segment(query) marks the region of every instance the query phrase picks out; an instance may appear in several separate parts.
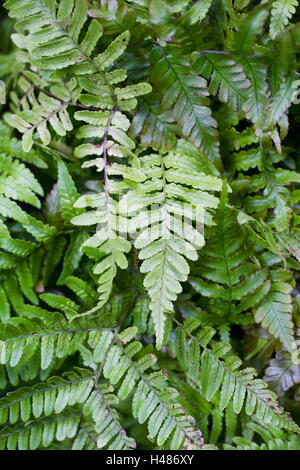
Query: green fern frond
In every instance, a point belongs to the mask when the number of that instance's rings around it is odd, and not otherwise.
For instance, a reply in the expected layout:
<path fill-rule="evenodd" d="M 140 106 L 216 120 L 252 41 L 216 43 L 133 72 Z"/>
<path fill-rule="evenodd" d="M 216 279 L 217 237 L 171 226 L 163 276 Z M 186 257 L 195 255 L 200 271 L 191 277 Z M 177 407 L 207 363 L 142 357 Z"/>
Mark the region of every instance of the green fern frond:
<path fill-rule="evenodd" d="M 245 198 L 245 206 L 248 213 L 260 213 L 265 215 L 268 209 L 273 209 L 276 220 L 276 226 L 278 231 L 288 231 L 292 214 L 292 209 L 289 205 L 290 191 L 289 187 L 294 183 L 300 182 L 299 174 L 295 171 L 273 167 L 275 162 L 282 159 L 275 150 L 269 150 L 258 148 L 254 148 L 249 150 L 232 153 L 231 160 L 232 169 L 246 171 L 250 168 L 256 168 L 260 171 L 249 174 L 239 173 L 233 184 L 233 189 L 247 195 Z"/>
<path fill-rule="evenodd" d="M 148 420 L 149 439 L 156 439 L 158 445 L 162 445 L 170 438 L 169 448 L 173 450 L 183 448 L 199 450 L 203 445 L 201 433 L 195 426 L 194 418 L 187 416 L 181 406 L 176 402 L 177 390 L 167 387 L 166 381 L 168 377 L 162 372 L 146 372 L 158 359 L 152 354 L 144 354 L 137 359 L 133 358 L 141 351 L 142 345 L 137 341 L 131 342 L 137 330 L 133 327 L 126 330 L 117 336 L 116 343 L 110 347 L 111 342 L 109 340 L 104 343 L 94 343 L 90 345 L 94 348 L 93 358 L 95 362 L 100 363 L 106 358 L 103 369 L 103 375 L 114 385 L 119 383 L 118 398 L 123 401 L 134 390 L 132 402 L 133 415 L 141 424 Z M 107 333 L 107 337 L 113 339 L 113 334 Z"/>
<path fill-rule="evenodd" d="M 266 388 L 266 383 L 259 379 L 254 378 L 256 374 L 255 370 L 251 368 L 240 370 L 241 360 L 232 354 L 230 345 L 223 342 L 212 342 L 209 348 L 210 341 L 216 331 L 209 327 L 201 328 L 197 334 L 200 324 L 197 320 L 190 318 L 176 328 L 176 355 L 182 367 L 189 375 L 189 379 L 201 385 L 201 394 L 210 402 L 220 388 L 219 408 L 222 409 L 226 408 L 232 399 L 234 413 L 240 413 L 243 407 L 247 415 L 254 416 L 263 422 L 299 433 L 299 428 L 292 420 L 288 414 L 284 413 L 276 400 L 276 395 Z M 199 354 L 202 347 L 203 352 Z"/>
<path fill-rule="evenodd" d="M 293 333 L 293 325 L 291 313 L 293 309 L 291 295 L 293 288 L 291 282 L 291 273 L 276 271 L 274 270 L 271 274 L 271 280 L 272 282 L 270 291 L 264 299 L 255 313 L 255 320 L 262 323 L 262 326 L 268 330 L 275 338 L 279 338 L 281 342 L 288 351 L 292 352 L 294 340 Z"/>
<path fill-rule="evenodd" d="M 166 110 L 172 110 L 173 115 L 180 128 L 182 135 L 190 141 L 208 157 L 212 162 L 218 162 L 219 153 L 216 126 L 216 122 L 211 113 L 209 106 L 207 82 L 196 74 L 187 58 L 170 54 L 166 54 L 162 49 L 157 47 L 152 51 L 151 58 L 152 67 L 151 76 L 151 80 L 156 86 L 159 82 L 159 88 L 162 99 L 162 107 Z"/>
<path fill-rule="evenodd" d="M 85 69 L 85 73 L 89 73 L 94 71 L 96 66 L 89 58 L 102 34 L 102 28 L 100 23 L 96 20 L 90 22 L 88 29 L 83 39 L 78 44 L 78 39 L 83 28 L 87 20 L 87 6 L 84 2 L 71 0 L 62 2 L 57 8 L 56 4 L 48 0 L 35 0 L 32 4 L 32 8 L 28 9 L 25 1 L 21 2 L 14 0 L 9 0 L 5 3 L 5 7 L 9 9 L 9 15 L 17 20 L 16 26 L 18 33 L 13 36 L 13 40 L 23 48 L 28 51 L 33 59 L 32 63 L 39 68 L 52 70 L 64 68 L 78 63 L 80 70 Z M 101 53 L 97 59 L 100 64 L 104 61 Z"/>
<path fill-rule="evenodd" d="M 0 399 L 0 424 L 8 423 L 14 424 L 19 421 L 25 423 L 34 419 L 37 419 L 43 416 L 51 416 L 53 413 L 58 414 L 62 412 L 69 406 L 85 403 L 90 394 L 94 384 L 93 376 L 92 372 L 81 369 L 71 372 L 61 377 L 51 377 L 47 382 L 34 385 L 32 388 L 28 387 L 20 388 L 15 392 L 9 392 L 5 397 Z"/>
<path fill-rule="evenodd" d="M 300 444 L 298 435 L 294 434 L 290 435 L 287 441 L 287 436 L 285 431 L 277 428 L 270 425 L 263 424 L 256 422 L 251 422 L 248 424 L 248 428 L 258 434 L 264 442 L 259 445 L 252 441 L 248 439 L 239 437 L 235 437 L 233 440 L 235 446 L 224 445 L 224 450 L 299 450 Z"/>
<path fill-rule="evenodd" d="M 121 201 L 119 209 L 121 213 L 125 210 L 131 212 L 134 216 L 130 224 L 130 229 L 134 234 L 138 229 L 142 229 L 135 241 L 135 247 L 139 250 L 139 258 L 143 260 L 140 271 L 147 274 L 143 283 L 149 293 L 151 300 L 150 307 L 155 327 L 158 347 L 162 345 L 164 336 L 166 313 L 173 310 L 173 303 L 181 289 L 180 282 L 186 281 L 189 271 L 189 267 L 185 258 L 192 260 L 197 260 L 197 250 L 204 245 L 204 239 L 202 234 L 192 226 L 195 221 L 202 226 L 203 222 L 211 223 L 211 217 L 208 211 L 217 207 L 218 199 L 207 191 L 221 191 L 221 180 L 217 177 L 201 173 L 187 173 L 185 164 L 175 152 L 163 156 L 157 154 L 147 155 L 141 158 L 142 169 L 148 178 L 144 183 L 140 184 L 138 191 L 134 190 L 128 192 Z M 191 157 L 190 165 L 194 164 L 196 169 L 198 162 Z M 157 207 L 150 213 L 150 206 L 155 203 Z"/>
<path fill-rule="evenodd" d="M 94 274 L 98 277 L 98 290 L 99 294 L 97 308 L 99 308 L 106 303 L 110 295 L 118 266 L 122 269 L 127 269 L 128 263 L 125 254 L 129 252 L 131 248 L 130 242 L 118 234 L 118 230 L 126 223 L 126 219 L 122 220 L 117 213 L 117 204 L 112 197 L 103 193 L 98 195 L 86 195 L 77 200 L 76 207 L 84 208 L 89 207 L 94 209 L 79 216 L 74 217 L 71 221 L 75 224 L 84 225 L 93 225 L 97 224 L 97 232 L 82 245 L 82 250 L 96 262 L 93 269 Z"/>
<path fill-rule="evenodd" d="M 105 384 L 97 387 L 89 397 L 84 406 L 83 411 L 84 416 L 91 416 L 95 424 L 95 431 L 97 434 L 97 447 L 101 449 L 105 447 L 109 450 L 127 450 L 134 449 L 136 446 L 135 440 L 127 436 L 125 431 L 121 426 L 117 412 L 112 406 L 118 404 L 118 398 L 112 393 L 114 389 L 111 385 L 105 385 Z M 78 450 L 78 445 L 76 447 Z"/>
<path fill-rule="evenodd" d="M 47 164 L 41 156 L 33 149 L 29 152 L 25 152 L 22 147 L 22 143 L 14 137 L 12 137 L 10 128 L 2 122 L 0 122 L 0 137 L 1 135 L 0 144 L 0 152 L 2 156 L 7 156 L 13 158 L 18 158 L 18 159 L 42 169 L 47 168 Z"/>
<path fill-rule="evenodd" d="M 158 98 L 151 94 L 149 98 L 142 99 L 139 107 L 133 119 L 130 131 L 130 137 L 139 137 L 139 138 L 143 147 L 151 147 L 157 150 L 168 150 L 172 148 L 176 145 L 176 132 L 177 126 L 175 125 L 173 116 L 171 111 L 162 111 Z"/>
<path fill-rule="evenodd" d="M 298 5 L 298 0 L 283 0 L 281 1 L 274 1 L 272 6 L 273 6 L 271 13 L 270 34 L 271 38 L 273 39 L 286 28 L 288 23 L 292 16 L 296 12 L 296 8 Z"/>
<path fill-rule="evenodd" d="M 253 122 L 258 132 L 265 126 L 265 117 L 269 104 L 268 100 L 269 92 L 268 86 L 266 80 L 266 69 L 260 58 L 252 57 L 240 57 L 238 62 L 242 65 L 247 77 L 251 81 L 251 86 L 249 89 L 248 97 L 246 101 L 243 105 L 243 109 L 247 118 Z"/>
<path fill-rule="evenodd" d="M 51 134 L 48 127 L 50 124 L 55 133 L 61 136 L 65 136 L 67 132 L 72 130 L 73 126 L 67 109 L 70 103 L 76 102 L 77 98 L 80 93 L 77 86 L 76 80 L 72 80 L 63 86 L 58 84 L 50 88 L 50 92 L 55 91 L 57 98 L 43 92 L 39 93 L 38 99 L 34 97 L 31 109 L 25 109 L 20 111 L 16 114 L 6 113 L 4 117 L 7 123 L 11 126 L 16 128 L 19 132 L 23 134 L 22 142 L 24 151 L 27 152 L 31 150 L 33 143 L 33 134 L 37 132 L 41 141 L 44 145 L 48 145 L 51 140 Z M 27 86 L 31 86 L 30 81 Z"/>
<path fill-rule="evenodd" d="M 234 50 L 239 54 L 252 54 L 255 46 L 255 41 L 257 40 L 257 36 L 262 34 L 266 20 L 268 16 L 268 11 L 263 6 L 259 5 L 259 6 L 255 8 L 246 15 L 240 18 L 240 26 L 238 32 L 236 33 L 233 45 Z"/>
<path fill-rule="evenodd" d="M 293 76 L 283 77 L 283 80 L 279 89 L 271 101 L 270 108 L 268 115 L 268 121 L 269 125 L 273 125 L 279 123 L 286 116 L 286 112 L 290 106 L 294 98 L 297 93 L 297 89 L 293 85 L 295 81 Z M 287 130 L 285 127 L 285 133 Z"/>
<path fill-rule="evenodd" d="M 195 68 L 199 71 L 199 75 L 209 80 L 209 92 L 213 95 L 217 95 L 221 102 L 226 103 L 235 110 L 239 110 L 241 108 L 241 104 L 246 101 L 249 91 L 251 85 L 242 68 L 232 57 L 208 53 L 203 55 L 196 60 Z"/>
<path fill-rule="evenodd" d="M 33 174 L 24 164 L 12 159 L 11 157 L 0 155 L 0 190 L 1 198 L 4 197 L 10 199 L 28 203 L 36 207 L 40 207 L 40 202 L 36 195 L 43 195 L 43 190 Z M 4 201 L 2 205 L 6 205 Z"/>
<path fill-rule="evenodd" d="M 84 318 L 76 319 L 71 322 L 66 321 L 62 314 L 49 312 L 39 307 L 29 306 L 25 305 L 18 307 L 18 312 L 24 316 L 21 318 L 13 318 L 2 328 L 0 345 L 1 349 L 1 364 L 7 364 L 13 367 L 24 364 L 31 358 L 37 349 L 41 351 L 41 366 L 42 370 L 47 368 L 54 357 L 62 358 L 74 354 L 78 348 L 79 342 L 84 343 L 92 337 L 101 335 L 103 328 L 102 320 L 97 319 L 87 322 Z M 69 298 L 69 304 L 63 301 L 60 305 L 64 310 L 70 311 L 72 304 Z"/>
<path fill-rule="evenodd" d="M 246 239 L 246 235 L 239 227 L 234 210 L 227 206 L 226 186 L 221 197 L 221 202 L 214 218 L 216 225 L 212 228 L 208 243 L 201 252 L 199 260 L 193 270 L 194 277 L 189 280 L 194 289 L 204 297 L 211 299 L 208 305 L 209 311 L 218 326 L 228 322 L 239 323 L 251 322 L 251 310 L 263 299 L 270 289 L 270 284 L 268 280 L 268 274 L 266 270 L 258 270 L 254 262 L 250 260 L 251 251 Z"/>
<path fill-rule="evenodd" d="M 80 412 L 72 409 L 60 414 L 54 415 L 27 423 L 24 425 L 23 423 L 19 423 L 14 426 L 1 429 L 0 434 L 0 448 L 10 450 L 35 450 L 42 446 L 45 448 L 49 447 L 54 440 L 63 441 L 67 438 L 74 438 L 78 428 L 80 420 Z"/>

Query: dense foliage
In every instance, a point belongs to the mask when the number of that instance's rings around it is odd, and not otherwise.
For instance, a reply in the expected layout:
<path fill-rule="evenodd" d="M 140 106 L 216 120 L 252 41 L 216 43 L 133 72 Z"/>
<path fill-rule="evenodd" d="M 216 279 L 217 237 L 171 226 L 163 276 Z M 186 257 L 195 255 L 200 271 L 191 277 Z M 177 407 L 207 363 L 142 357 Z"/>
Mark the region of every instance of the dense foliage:
<path fill-rule="evenodd" d="M 300 20 L 297 0 L 6 0 L 0 15 L 0 449 L 239 449 L 300 449 L 300 300 L 299 283 L 300 255 L 300 162 L 297 136 L 299 119 L 297 58 L 300 50 Z"/>

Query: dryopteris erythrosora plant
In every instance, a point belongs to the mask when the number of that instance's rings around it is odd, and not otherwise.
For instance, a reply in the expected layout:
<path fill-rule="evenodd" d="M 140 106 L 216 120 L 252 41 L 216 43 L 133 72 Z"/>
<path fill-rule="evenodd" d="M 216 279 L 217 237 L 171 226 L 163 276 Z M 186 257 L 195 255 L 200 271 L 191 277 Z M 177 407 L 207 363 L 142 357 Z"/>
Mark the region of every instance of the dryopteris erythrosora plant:
<path fill-rule="evenodd" d="M 299 14 L 297 0 L 282 1 L 164 0 L 6 0 L 0 34 L 0 449 L 123 449 L 250 449 L 300 449 L 299 362 L 298 342 L 300 317 L 299 272 L 300 252 L 300 168 L 295 130 L 299 119 L 298 90 Z"/>

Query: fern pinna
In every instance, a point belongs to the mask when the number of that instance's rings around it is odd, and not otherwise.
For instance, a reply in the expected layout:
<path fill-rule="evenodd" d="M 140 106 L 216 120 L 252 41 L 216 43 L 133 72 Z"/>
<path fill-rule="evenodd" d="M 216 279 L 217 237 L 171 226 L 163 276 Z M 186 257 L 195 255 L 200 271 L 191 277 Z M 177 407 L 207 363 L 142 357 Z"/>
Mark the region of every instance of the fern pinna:
<path fill-rule="evenodd" d="M 148 0 L 6 0 L 0 26 L 0 162 L 0 448 L 12 450 L 62 449 L 85 450 L 300 450 L 299 345 L 300 179 L 296 129 L 299 122 L 298 78 L 299 20 L 298 1 Z"/>

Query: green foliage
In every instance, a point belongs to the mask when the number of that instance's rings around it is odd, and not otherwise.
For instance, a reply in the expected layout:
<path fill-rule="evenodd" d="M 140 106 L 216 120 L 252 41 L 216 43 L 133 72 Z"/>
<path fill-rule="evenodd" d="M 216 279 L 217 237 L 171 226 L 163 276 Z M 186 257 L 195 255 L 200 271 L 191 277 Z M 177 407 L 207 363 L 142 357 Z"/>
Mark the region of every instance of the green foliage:
<path fill-rule="evenodd" d="M 204 243 L 203 235 L 190 224 L 195 221 L 199 224 L 203 224 L 204 220 L 211 224 L 209 210 L 217 207 L 218 199 L 207 191 L 221 191 L 221 180 L 217 177 L 205 174 L 196 159 L 192 157 L 181 160 L 181 155 L 174 152 L 164 155 L 152 154 L 141 157 L 141 167 L 147 178 L 138 188 L 128 192 L 122 199 L 120 203 L 120 211 L 127 209 L 131 213 L 137 212 L 131 220 L 129 230 L 134 233 L 141 229 L 140 233 L 134 243 L 135 248 L 139 250 L 139 257 L 142 261 L 140 269 L 142 273 L 147 273 L 144 280 L 144 285 L 149 294 L 151 300 L 150 307 L 155 328 L 158 348 L 162 345 L 165 331 L 165 312 L 173 310 L 172 304 L 182 289 L 180 283 L 186 281 L 189 273 L 189 267 L 185 257 L 189 260 L 197 260 L 197 249 L 201 248 Z M 179 217 L 182 213 L 186 217 L 182 222 Z M 188 203 L 189 209 L 187 213 L 184 203 Z M 158 207 L 150 209 L 154 202 Z"/>
<path fill-rule="evenodd" d="M 298 1 L 201 0 L 5 0 L 0 29 L 0 449 L 147 450 L 157 449 L 178 450 L 300 450 L 299 430 L 300 220 L 300 174 L 297 127 L 299 120 L 298 52 L 300 43 Z"/>
<path fill-rule="evenodd" d="M 273 2 L 271 14 L 270 33 L 271 38 L 274 39 L 278 34 L 282 32 L 288 23 L 292 16 L 296 12 L 296 8 L 298 5 L 298 0 L 284 0 L 281 2 L 277 1 Z"/>

